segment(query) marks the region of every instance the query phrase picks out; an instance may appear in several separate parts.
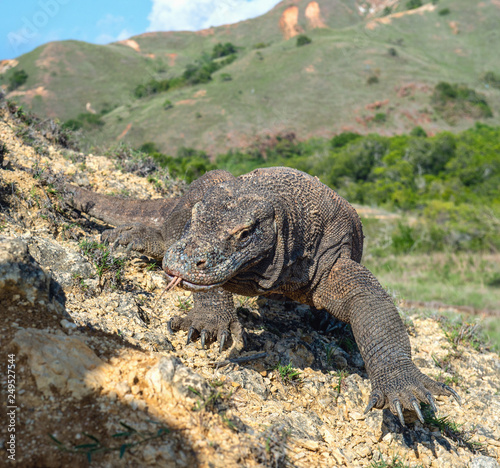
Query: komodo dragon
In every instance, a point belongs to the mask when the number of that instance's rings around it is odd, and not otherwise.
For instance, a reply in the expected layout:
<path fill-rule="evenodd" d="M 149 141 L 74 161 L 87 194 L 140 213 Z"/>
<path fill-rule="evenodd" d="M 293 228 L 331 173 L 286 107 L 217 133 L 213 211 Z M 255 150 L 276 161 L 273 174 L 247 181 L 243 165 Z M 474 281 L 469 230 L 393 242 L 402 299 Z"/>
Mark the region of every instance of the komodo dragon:
<path fill-rule="evenodd" d="M 125 245 L 156 258 L 163 256 L 163 269 L 173 283 L 194 293 L 195 306 L 186 317 L 173 319 L 172 328 L 189 330 L 188 342 L 194 332 L 200 333 L 203 345 L 206 337 L 218 336 L 223 341 L 229 329 L 237 340 L 243 340 L 243 330 L 235 314 L 231 292 L 248 296 L 280 294 L 296 301 L 326 310 L 334 317 L 351 325 L 371 382 L 372 390 L 365 413 L 374 408 L 389 407 L 404 425 L 403 408 L 415 411 L 419 419 L 424 422 L 418 401 L 427 403 L 437 412 L 433 395 L 452 395 L 460 404 L 460 398 L 454 390 L 427 377 L 412 363 L 410 341 L 402 321 L 392 300 L 372 274 L 361 263 L 363 238 L 361 222 L 354 208 L 334 191 L 313 177 L 294 169 L 277 167 L 256 170 L 236 178 L 224 171 L 212 171 L 193 183 L 185 196 L 177 200 L 126 201 L 98 195 L 69 185 L 75 207 L 115 225 L 125 222 L 137 222 L 102 234 L 105 240 Z M 115 216 L 119 210 L 121 218 Z"/>

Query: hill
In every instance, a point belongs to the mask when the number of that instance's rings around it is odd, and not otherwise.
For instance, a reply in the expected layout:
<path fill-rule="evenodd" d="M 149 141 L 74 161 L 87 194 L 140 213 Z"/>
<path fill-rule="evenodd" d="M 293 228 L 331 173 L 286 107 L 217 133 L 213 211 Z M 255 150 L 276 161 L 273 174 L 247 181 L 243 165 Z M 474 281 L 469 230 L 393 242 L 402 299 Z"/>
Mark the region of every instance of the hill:
<path fill-rule="evenodd" d="M 118 43 L 101 46 L 72 41 L 50 43 L 18 58 L 16 64 L 0 76 L 6 88 L 16 71 L 25 70 L 28 79 L 8 95 L 40 114 L 58 118 L 63 121 L 80 118 L 87 125 L 89 145 L 107 145 L 118 140 L 126 141 L 137 147 L 146 142 L 154 142 L 163 153 L 172 154 L 184 146 L 207 150 L 211 155 L 237 147 L 247 147 L 270 136 L 293 132 L 301 140 L 315 135 L 329 137 L 344 130 L 366 133 L 375 131 L 387 135 L 409 131 L 418 124 L 431 134 L 441 130 L 462 130 L 479 118 L 493 125 L 500 124 L 500 91 L 483 79 L 486 72 L 497 79 L 499 72 L 496 52 L 500 47 L 500 38 L 496 32 L 500 17 L 499 3 L 492 0 L 475 3 L 465 0 L 426 2 L 414 9 L 420 2 L 382 1 L 359 2 L 352 0 L 290 1 L 282 2 L 265 15 L 246 21 L 196 32 L 160 32 L 143 34 Z M 493 116 L 466 111 L 452 112 L 436 105 L 432 97 L 439 82 L 463 85 L 468 90 L 481 93 L 465 96 L 470 101 L 485 100 Z M 213 68 L 205 82 L 181 83 L 177 80 L 190 65 Z M 137 98 L 136 87 L 153 82 L 175 83 L 169 89 Z M 235 45 L 236 51 L 223 67 L 212 54 L 218 43 Z M 297 48 L 297 37 L 306 34 L 313 41 Z"/>

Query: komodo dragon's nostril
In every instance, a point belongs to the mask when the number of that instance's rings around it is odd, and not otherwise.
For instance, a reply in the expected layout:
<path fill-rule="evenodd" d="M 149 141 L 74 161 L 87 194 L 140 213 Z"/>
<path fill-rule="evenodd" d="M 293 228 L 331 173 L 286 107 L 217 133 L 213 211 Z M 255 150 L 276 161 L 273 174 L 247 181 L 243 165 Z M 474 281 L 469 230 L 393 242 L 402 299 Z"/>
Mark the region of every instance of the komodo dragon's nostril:
<path fill-rule="evenodd" d="M 201 269 L 205 268 L 207 263 L 205 259 L 201 259 L 203 260 L 199 260 L 196 264 L 197 268 Z"/>

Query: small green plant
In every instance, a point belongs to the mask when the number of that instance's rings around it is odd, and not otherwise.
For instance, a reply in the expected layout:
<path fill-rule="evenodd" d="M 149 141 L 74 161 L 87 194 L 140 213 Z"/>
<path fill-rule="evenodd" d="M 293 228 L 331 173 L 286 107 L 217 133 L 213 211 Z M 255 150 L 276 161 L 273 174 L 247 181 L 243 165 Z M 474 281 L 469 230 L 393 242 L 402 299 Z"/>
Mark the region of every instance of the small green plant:
<path fill-rule="evenodd" d="M 477 323 L 472 323 L 467 322 L 463 323 L 458 323 L 454 324 L 448 323 L 446 326 L 445 335 L 454 349 L 457 349 L 458 344 L 467 344 L 476 350 L 480 350 L 482 345 L 480 336 L 481 332 L 481 326 Z"/>
<path fill-rule="evenodd" d="M 449 416 L 437 417 L 432 411 L 429 405 L 421 404 L 422 410 L 424 417 L 425 423 L 437 427 L 442 433 L 448 437 L 460 447 L 465 447 L 475 453 L 479 452 L 481 450 L 482 444 L 471 440 L 475 433 L 464 431 L 462 428 L 463 424 L 459 424 L 452 420 Z"/>
<path fill-rule="evenodd" d="M 304 35 L 299 35 L 298 37 L 297 35 L 296 43 L 297 47 L 299 47 L 307 45 L 311 43 L 313 41 L 308 36 Z"/>
<path fill-rule="evenodd" d="M 163 108 L 164 110 L 168 110 L 174 107 L 171 101 L 167 99 L 168 100 L 165 100 L 163 104 Z"/>
<path fill-rule="evenodd" d="M 376 74 L 372 74 L 368 76 L 367 81 L 366 81 L 368 85 L 376 84 L 379 83 L 379 79 L 377 75 Z"/>
<path fill-rule="evenodd" d="M 26 83 L 26 82 L 28 78 L 28 74 L 23 70 L 15 70 L 10 77 L 9 80 L 8 90 L 13 91 L 21 86 Z"/>
<path fill-rule="evenodd" d="M 176 307 L 183 311 L 186 311 L 190 310 L 193 306 L 193 301 L 192 296 L 178 296 L 177 299 Z"/>
<path fill-rule="evenodd" d="M 131 439 L 130 441 L 122 443 L 118 445 L 114 445 L 106 446 L 101 440 L 95 436 L 84 432 L 83 435 L 90 441 L 87 443 L 69 446 L 57 439 L 53 434 L 49 434 L 50 438 L 62 452 L 86 455 L 88 463 L 91 463 L 93 455 L 101 453 L 105 453 L 114 451 L 119 452 L 120 459 L 123 458 L 127 451 L 132 448 L 138 446 L 155 439 L 162 439 L 171 431 L 161 423 L 149 420 L 148 422 L 158 425 L 158 429 L 153 432 L 147 432 L 139 431 L 127 424 L 122 422 L 118 423 L 125 429 L 110 436 L 115 440 Z"/>
<path fill-rule="evenodd" d="M 387 114 L 385 113 L 376 113 L 374 116 L 373 121 L 376 123 L 385 123 L 387 120 Z"/>
<path fill-rule="evenodd" d="M 268 43 L 260 42 L 253 45 L 253 49 L 262 49 L 267 47 L 271 44 Z"/>
<path fill-rule="evenodd" d="M 418 8 L 422 6 L 423 5 L 422 0 L 408 0 L 406 4 L 407 9 L 409 10 Z"/>
<path fill-rule="evenodd" d="M 380 452 L 380 459 L 376 461 L 372 461 L 370 467 L 373 468 L 410 468 L 410 465 L 408 464 L 397 455 L 393 455 L 390 460 L 384 460 L 383 456 Z"/>
<path fill-rule="evenodd" d="M 125 261 L 124 259 L 119 259 L 112 256 L 109 246 L 97 242 L 84 239 L 79 245 L 82 254 L 91 260 L 96 270 L 99 282 L 99 286 L 101 290 L 104 288 L 105 282 L 105 275 L 110 277 L 112 287 L 115 288 L 121 285 L 121 283 Z"/>
<path fill-rule="evenodd" d="M 221 81 L 230 81 L 232 80 L 232 76 L 228 73 L 222 73 L 220 76 Z"/>
<path fill-rule="evenodd" d="M 286 365 L 282 365 L 281 362 L 273 369 L 277 370 L 283 384 L 298 383 L 302 381 L 299 370 L 293 369 L 292 362 Z"/>
<path fill-rule="evenodd" d="M 441 16 L 449 15 L 451 12 L 452 11 L 448 8 L 443 8 L 439 10 L 438 13 Z"/>

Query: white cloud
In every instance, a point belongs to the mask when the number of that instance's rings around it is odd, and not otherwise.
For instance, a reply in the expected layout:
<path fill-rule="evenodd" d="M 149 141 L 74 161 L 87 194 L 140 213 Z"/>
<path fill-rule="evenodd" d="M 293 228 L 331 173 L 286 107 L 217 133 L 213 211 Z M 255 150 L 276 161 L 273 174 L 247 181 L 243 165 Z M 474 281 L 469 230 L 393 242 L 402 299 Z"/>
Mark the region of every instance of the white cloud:
<path fill-rule="evenodd" d="M 264 14 L 277 4 L 280 0 L 152 0 L 153 6 L 148 18 L 150 23 L 147 31 L 198 30 L 219 25 L 233 23 Z"/>

